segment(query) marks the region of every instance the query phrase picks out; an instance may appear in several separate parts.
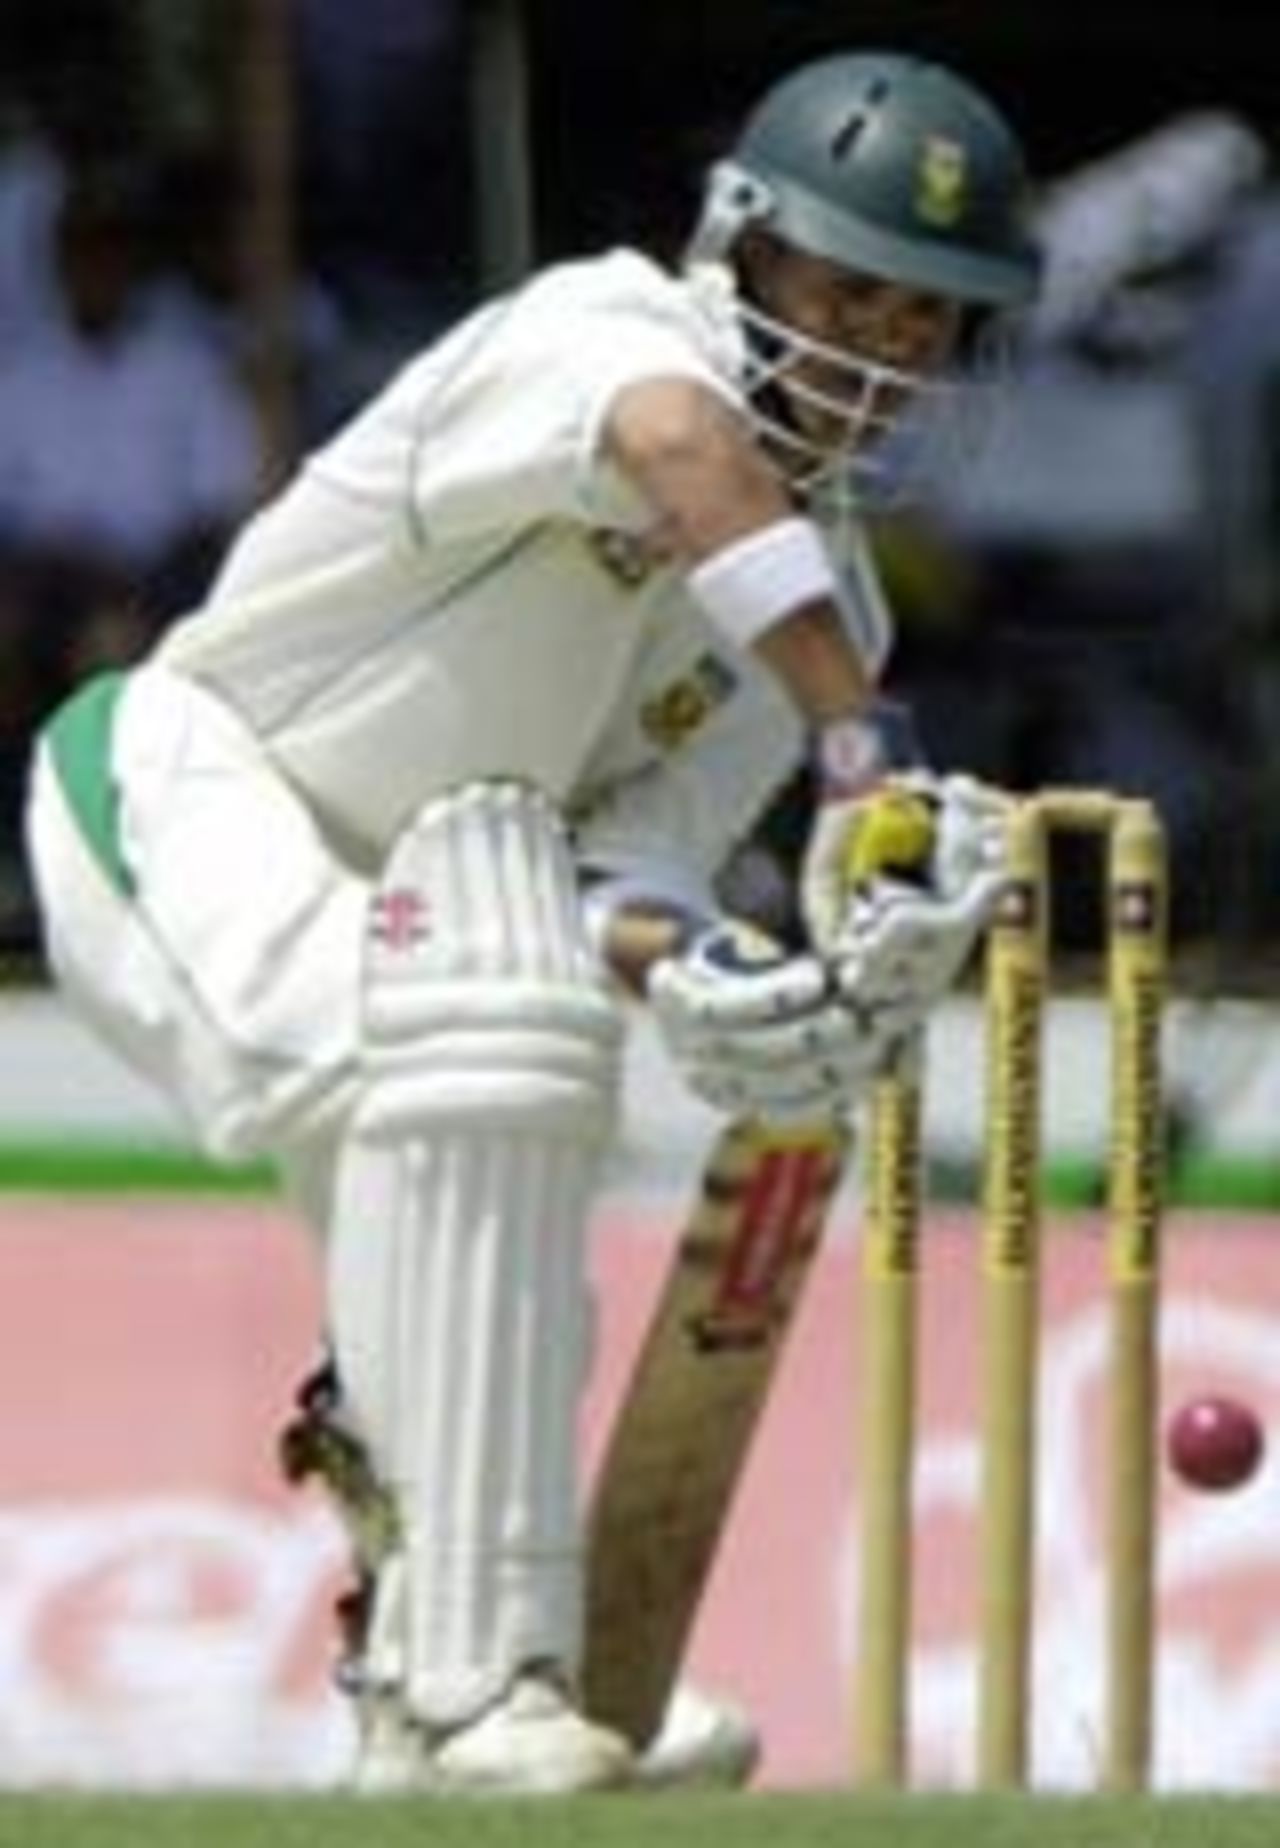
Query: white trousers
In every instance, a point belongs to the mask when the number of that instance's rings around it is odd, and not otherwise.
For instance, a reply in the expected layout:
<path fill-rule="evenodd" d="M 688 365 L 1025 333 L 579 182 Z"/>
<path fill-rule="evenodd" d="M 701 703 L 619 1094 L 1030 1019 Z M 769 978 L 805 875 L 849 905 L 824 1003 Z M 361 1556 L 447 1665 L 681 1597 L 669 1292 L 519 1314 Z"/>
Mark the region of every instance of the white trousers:
<path fill-rule="evenodd" d="M 288 1165 L 333 1138 L 353 1099 L 359 1031 L 359 971 L 368 887 L 337 862 L 305 807 L 283 783 L 248 730 L 223 704 L 189 681 L 150 665 L 129 676 L 115 716 L 109 766 L 119 793 L 119 848 L 133 891 L 119 891 L 88 844 L 46 742 L 37 750 L 28 802 L 28 840 L 51 967 L 74 1006 L 136 1071 L 160 1087 L 209 1153 L 228 1160 L 269 1153 Z"/>

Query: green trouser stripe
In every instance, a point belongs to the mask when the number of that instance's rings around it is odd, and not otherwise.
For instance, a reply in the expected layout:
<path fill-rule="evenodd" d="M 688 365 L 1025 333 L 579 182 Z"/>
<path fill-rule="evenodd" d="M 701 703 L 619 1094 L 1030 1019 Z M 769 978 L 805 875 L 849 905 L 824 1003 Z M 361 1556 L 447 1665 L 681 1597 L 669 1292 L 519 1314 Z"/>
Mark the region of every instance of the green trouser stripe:
<path fill-rule="evenodd" d="M 264 1160 L 230 1166 L 216 1163 L 193 1148 L 143 1145 L 131 1141 L 58 1138 L 52 1129 L 47 1137 L 25 1140 L 0 1139 L 0 1198 L 11 1193 L 40 1193 L 62 1195 L 141 1193 L 186 1196 L 215 1195 L 262 1196 L 276 1192 L 275 1170 Z"/>
<path fill-rule="evenodd" d="M 132 896 L 132 880 L 122 852 L 119 828 L 119 795 L 111 770 L 111 737 L 115 710 L 127 678 L 119 671 L 101 674 L 89 680 L 60 707 L 46 726 L 44 734 L 60 783 L 85 838 L 108 879 L 124 897 Z"/>

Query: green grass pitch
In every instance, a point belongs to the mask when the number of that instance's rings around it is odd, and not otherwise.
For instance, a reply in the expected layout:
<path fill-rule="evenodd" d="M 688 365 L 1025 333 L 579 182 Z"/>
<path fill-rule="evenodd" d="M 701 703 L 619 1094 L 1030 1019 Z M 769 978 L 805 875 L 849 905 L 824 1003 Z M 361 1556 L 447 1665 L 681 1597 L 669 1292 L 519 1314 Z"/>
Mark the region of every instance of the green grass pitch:
<path fill-rule="evenodd" d="M 1140 1798 L 975 1795 L 875 1797 L 863 1795 L 774 1793 L 723 1797 L 676 1795 L 598 1797 L 516 1803 L 269 1796 L 12 1796 L 0 1799 L 0 1848 L 655 1848 L 878 1848 L 1166 1848 L 1271 1848 L 1280 1837 L 1280 1795 Z"/>

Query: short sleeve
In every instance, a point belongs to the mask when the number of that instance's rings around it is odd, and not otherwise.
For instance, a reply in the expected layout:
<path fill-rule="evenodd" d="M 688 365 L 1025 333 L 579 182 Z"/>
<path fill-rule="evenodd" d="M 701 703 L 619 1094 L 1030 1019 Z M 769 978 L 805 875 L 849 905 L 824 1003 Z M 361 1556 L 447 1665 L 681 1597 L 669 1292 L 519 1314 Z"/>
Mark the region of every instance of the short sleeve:
<path fill-rule="evenodd" d="M 612 259 L 619 273 L 587 278 L 570 266 L 492 313 L 432 383 L 417 411 L 411 487 L 415 522 L 425 537 L 464 538 L 494 527 L 522 526 L 545 519 L 567 518 L 594 525 L 641 527 L 649 516 L 641 498 L 602 454 L 601 436 L 610 406 L 623 388 L 649 378 L 691 377 L 740 404 L 731 344 L 680 284 L 638 259 Z"/>

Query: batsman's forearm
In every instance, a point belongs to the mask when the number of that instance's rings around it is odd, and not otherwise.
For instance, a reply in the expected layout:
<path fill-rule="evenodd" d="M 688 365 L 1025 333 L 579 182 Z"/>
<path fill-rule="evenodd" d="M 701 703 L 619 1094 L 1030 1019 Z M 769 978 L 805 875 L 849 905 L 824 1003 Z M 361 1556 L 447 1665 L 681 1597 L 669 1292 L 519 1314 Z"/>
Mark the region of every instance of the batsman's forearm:
<path fill-rule="evenodd" d="M 805 719 L 815 728 L 861 713 L 873 699 L 874 685 L 852 644 L 835 605 L 825 600 L 802 606 L 766 630 L 755 642 L 755 653 L 786 690 Z"/>

